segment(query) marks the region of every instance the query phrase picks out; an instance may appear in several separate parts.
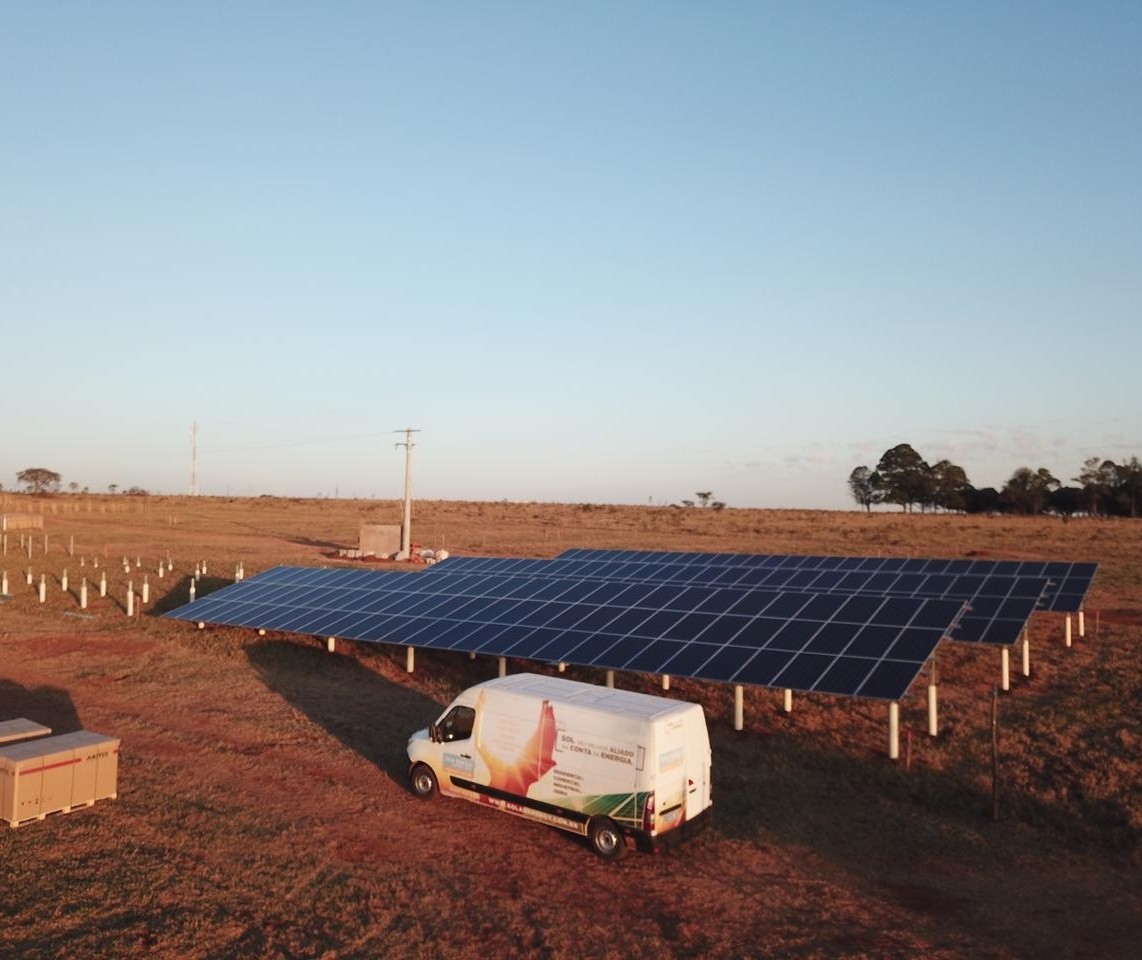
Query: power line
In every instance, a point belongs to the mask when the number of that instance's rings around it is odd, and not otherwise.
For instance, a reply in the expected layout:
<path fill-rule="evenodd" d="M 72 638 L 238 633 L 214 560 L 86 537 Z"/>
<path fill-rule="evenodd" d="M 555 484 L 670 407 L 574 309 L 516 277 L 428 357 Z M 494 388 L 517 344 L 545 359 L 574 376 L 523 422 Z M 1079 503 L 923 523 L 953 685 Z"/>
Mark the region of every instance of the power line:
<path fill-rule="evenodd" d="M 386 434 L 379 433 L 364 434 L 306 440 L 290 441 L 274 444 L 268 444 L 218 448 L 212 451 L 217 453 L 242 452 L 264 450 L 281 449 L 305 446 L 377 438 Z"/>

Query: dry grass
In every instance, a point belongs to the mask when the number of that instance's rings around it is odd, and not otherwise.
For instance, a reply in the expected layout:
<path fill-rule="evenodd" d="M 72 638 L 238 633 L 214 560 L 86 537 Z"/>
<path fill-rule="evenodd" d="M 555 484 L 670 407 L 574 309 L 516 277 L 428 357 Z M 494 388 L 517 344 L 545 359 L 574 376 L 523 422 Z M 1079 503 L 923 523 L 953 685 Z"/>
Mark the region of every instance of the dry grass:
<path fill-rule="evenodd" d="M 887 761 L 884 705 L 802 696 L 787 717 L 776 691 L 746 689 L 746 732 L 731 730 L 732 694 L 723 686 L 675 681 L 675 695 L 704 703 L 715 742 L 715 825 L 706 835 L 677 849 L 603 865 L 572 837 L 456 802 L 420 803 L 404 787 L 404 741 L 462 687 L 494 674 L 495 662 L 422 651 L 410 676 L 401 650 L 345 644 L 331 657 L 313 640 L 191 628 L 146 614 L 130 622 L 121 609 L 127 581 L 148 570 L 154 610 L 181 604 L 196 560 L 209 562 L 205 590 L 227 583 L 240 559 L 248 575 L 277 563 L 323 564 L 332 544 L 354 544 L 359 520 L 396 521 L 396 503 L 153 498 L 133 504 L 121 498 L 60 498 L 46 514 L 47 556 L 38 532 L 30 565 L 49 582 L 46 605 L 25 582 L 15 534 L 3 559 L 14 598 L 0 606 L 0 719 L 24 715 L 64 731 L 82 726 L 123 737 L 119 800 L 0 833 L 0 956 L 25 957 L 837 957 L 1134 957 L 1142 931 L 1140 660 L 1142 523 L 526 504 L 419 503 L 414 520 L 417 541 L 456 552 L 549 557 L 570 546 L 1095 560 L 1102 565 L 1088 604 L 1088 637 L 1064 649 L 1061 618 L 1045 616 L 1033 622 L 1033 675 L 1002 699 L 1002 821 L 990 822 L 989 704 L 999 665 L 996 651 L 951 646 L 941 652 L 941 737 L 926 738 L 924 702 L 916 695 L 902 704 L 902 725 L 913 732 L 911 766 Z M 74 594 L 98 553 L 110 594 L 78 619 Z M 154 566 L 170 550 L 176 575 L 157 581 Z M 655 690 L 654 678 L 621 676 L 620 685 Z M 144 564 L 124 575 L 123 554 Z M 57 583 L 68 567 L 69 596 Z"/>

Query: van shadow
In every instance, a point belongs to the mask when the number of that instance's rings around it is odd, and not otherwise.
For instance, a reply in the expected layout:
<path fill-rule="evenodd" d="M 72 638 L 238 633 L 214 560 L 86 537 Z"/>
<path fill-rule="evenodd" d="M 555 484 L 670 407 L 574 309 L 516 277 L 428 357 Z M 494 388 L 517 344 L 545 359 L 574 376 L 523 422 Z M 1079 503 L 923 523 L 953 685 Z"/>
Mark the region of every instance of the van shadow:
<path fill-rule="evenodd" d="M 321 649 L 287 641 L 275 640 L 256 644 L 245 649 L 247 657 L 266 686 L 403 787 L 407 782 L 407 739 L 412 732 L 426 726 L 438 716 L 442 708 L 440 704 L 412 689 L 385 679 L 353 657 L 327 653 Z"/>
<path fill-rule="evenodd" d="M 48 686 L 28 688 L 9 680 L 0 678 L 0 721 L 24 718 L 51 728 L 54 734 L 71 733 L 83 728 L 78 712 L 70 696 L 65 690 Z"/>

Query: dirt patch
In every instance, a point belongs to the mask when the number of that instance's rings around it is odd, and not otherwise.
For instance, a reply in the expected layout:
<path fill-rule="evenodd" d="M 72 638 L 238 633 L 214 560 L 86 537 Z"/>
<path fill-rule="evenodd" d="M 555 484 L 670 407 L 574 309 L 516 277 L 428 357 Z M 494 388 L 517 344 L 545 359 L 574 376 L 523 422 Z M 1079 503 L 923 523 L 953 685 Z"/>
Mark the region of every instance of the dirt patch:
<path fill-rule="evenodd" d="M 1099 608 L 1097 620 L 1101 623 L 1138 627 L 1142 625 L 1142 609 L 1134 608 Z M 1091 619 L 1088 614 L 1088 624 Z"/>

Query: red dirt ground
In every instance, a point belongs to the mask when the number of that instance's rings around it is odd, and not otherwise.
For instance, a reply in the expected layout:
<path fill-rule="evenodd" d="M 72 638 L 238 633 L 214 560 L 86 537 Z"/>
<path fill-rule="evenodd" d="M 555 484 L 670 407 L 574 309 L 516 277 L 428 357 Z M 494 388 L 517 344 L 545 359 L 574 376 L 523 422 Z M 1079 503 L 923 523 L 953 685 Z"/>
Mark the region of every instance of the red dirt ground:
<path fill-rule="evenodd" d="M 206 629 L 146 615 L 129 622 L 121 610 L 122 565 L 110 598 L 85 621 L 58 590 L 43 608 L 21 578 L 0 610 L 0 719 L 25 715 L 62 732 L 83 727 L 122 738 L 119 799 L 0 832 L 0 957 L 443 957 L 934 957 L 1134 957 L 1142 940 L 1140 654 L 1142 524 L 979 521 L 972 518 L 728 511 L 719 519 L 644 509 L 422 504 L 420 521 L 457 552 L 549 555 L 579 545 L 770 551 L 965 554 L 1093 559 L 1103 564 L 1088 606 L 1088 635 L 1066 650 L 1057 616 L 1033 621 L 1033 673 L 1001 701 L 1001 821 L 990 821 L 990 696 L 999 672 L 996 652 L 960 647 L 940 652 L 941 736 L 924 736 L 923 684 L 902 706 L 902 725 L 913 734 L 909 765 L 886 760 L 883 704 L 801 696 L 787 717 L 774 690 L 746 689 L 746 732 L 731 730 L 732 697 L 723 686 L 676 681 L 672 694 L 705 705 L 714 742 L 715 821 L 703 836 L 654 856 L 630 853 L 616 865 L 599 862 L 576 838 L 456 801 L 418 802 L 405 786 L 405 741 L 464 686 L 495 674 L 495 662 L 421 651 L 410 676 L 401 649 L 344 644 L 331 656 L 313 639 Z M 318 564 L 328 541 L 350 543 L 360 504 L 214 504 L 173 500 L 149 515 L 67 516 L 46 522 L 107 555 L 176 553 L 177 579 L 151 583 L 159 610 L 183 603 L 187 577 L 197 557 L 209 558 L 215 589 L 241 558 L 249 575 L 276 562 Z M 55 576 L 76 559 L 50 553 L 31 562 Z M 618 685 L 655 691 L 655 678 L 622 675 Z"/>

